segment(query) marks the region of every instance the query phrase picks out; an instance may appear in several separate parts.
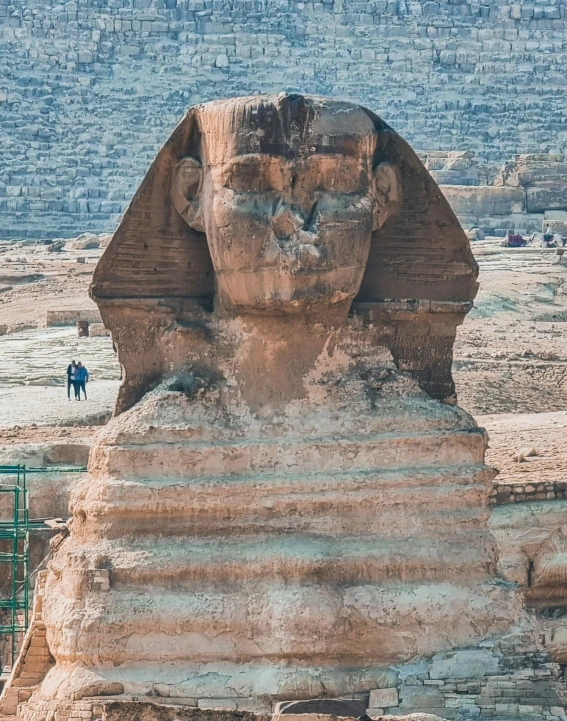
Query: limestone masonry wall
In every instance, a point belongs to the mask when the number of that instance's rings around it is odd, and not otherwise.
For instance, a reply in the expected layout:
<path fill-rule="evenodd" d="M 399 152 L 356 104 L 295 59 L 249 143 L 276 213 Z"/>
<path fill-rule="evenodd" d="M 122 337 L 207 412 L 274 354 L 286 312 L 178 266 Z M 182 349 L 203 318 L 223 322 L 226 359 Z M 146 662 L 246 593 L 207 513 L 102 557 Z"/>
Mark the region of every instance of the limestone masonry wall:
<path fill-rule="evenodd" d="M 292 90 L 337 96 L 364 103 L 386 119 L 419 150 L 474 150 L 482 166 L 472 184 L 484 184 L 491 168 L 521 152 L 559 152 L 567 141 L 566 0 L 329 0 L 306 2 L 287 0 L 0 0 L 0 140 L 3 151 L 0 166 L 0 238 L 70 236 L 85 230 L 113 230 L 153 156 L 187 108 L 196 102 L 237 94 Z"/>
<path fill-rule="evenodd" d="M 567 481 L 553 482 L 536 481 L 519 484 L 503 483 L 494 482 L 493 487 L 489 499 L 489 505 L 500 505 L 512 503 L 518 503 L 534 501 L 545 501 L 567 498 Z"/>

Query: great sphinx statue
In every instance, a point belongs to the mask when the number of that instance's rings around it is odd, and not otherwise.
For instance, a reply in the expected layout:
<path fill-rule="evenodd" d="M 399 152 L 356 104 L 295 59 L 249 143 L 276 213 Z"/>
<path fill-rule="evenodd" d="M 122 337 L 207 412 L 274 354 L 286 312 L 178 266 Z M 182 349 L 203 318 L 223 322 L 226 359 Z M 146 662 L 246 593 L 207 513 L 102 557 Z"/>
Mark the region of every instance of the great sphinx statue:
<path fill-rule="evenodd" d="M 70 537 L 51 563 L 43 608 L 50 650 L 56 662 L 43 681 L 40 697 L 65 699 L 110 692 L 201 699 L 309 699 L 359 693 L 390 685 L 393 666 L 491 638 L 524 618 L 518 591 L 496 577 L 496 549 L 487 527 L 487 500 L 494 471 L 484 464 L 486 433 L 457 405 L 450 367 L 455 330 L 470 308 L 477 289 L 477 268 L 465 235 L 443 195 L 408 144 L 374 113 L 355 104 L 286 93 L 211 102 L 191 108 L 158 154 L 95 271 L 91 292 L 116 343 L 124 378 L 113 419 L 97 436 L 89 461 L 90 478 L 74 491 Z"/>

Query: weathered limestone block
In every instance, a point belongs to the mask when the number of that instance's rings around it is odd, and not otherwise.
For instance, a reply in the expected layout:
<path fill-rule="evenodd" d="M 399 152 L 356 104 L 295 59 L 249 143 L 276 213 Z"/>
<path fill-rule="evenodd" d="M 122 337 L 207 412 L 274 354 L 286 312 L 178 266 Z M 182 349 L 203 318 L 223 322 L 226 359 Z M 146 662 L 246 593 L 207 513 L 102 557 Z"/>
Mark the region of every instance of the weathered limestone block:
<path fill-rule="evenodd" d="M 89 328 L 89 337 L 97 337 L 106 336 L 110 335 L 109 331 L 105 327 L 103 323 L 90 323 Z"/>
<path fill-rule="evenodd" d="M 541 608 L 566 605 L 567 593 L 567 526 L 565 522 L 567 507 L 567 500 L 556 500 L 551 503 L 537 501 L 497 506 L 493 508 L 489 523 L 490 528 L 498 543 L 499 551 L 499 569 L 504 577 L 520 585 L 524 591 L 527 603 L 532 607 Z"/>
<path fill-rule="evenodd" d="M 275 715 L 229 711 L 218 709 L 206 711 L 199 709 L 193 709 L 180 706 L 162 705 L 157 703 L 125 702 L 115 700 L 104 702 L 100 705 L 102 721 L 284 721 L 338 721 L 339 717 L 354 721 L 354 717 L 341 717 L 325 714 Z M 384 721 L 441 721 L 440 717 L 430 714 L 419 713 L 400 716 L 383 716 Z"/>
<path fill-rule="evenodd" d="M 544 217 L 543 213 L 529 213 L 525 212 L 511 215 L 477 216 L 473 215 L 471 216 L 459 214 L 459 218 L 464 227 L 472 228 L 477 227 L 482 228 L 485 234 L 492 235 L 505 236 L 508 230 L 513 230 L 524 235 L 536 232 L 541 232 L 542 223 Z"/>
<path fill-rule="evenodd" d="M 552 209 L 567 210 L 567 164 L 563 155 L 553 154 L 526 154 L 516 156 L 514 160 L 505 164 L 496 183 L 503 187 L 509 186 L 525 189 L 526 197 L 526 208 L 529 213 L 537 213 Z"/>
<path fill-rule="evenodd" d="M 441 189 L 455 212 L 460 215 L 480 217 L 485 216 L 506 216 L 525 212 L 525 193 L 522 188 L 489 186 L 474 186 L 470 187 L 449 185 L 443 185 Z"/>
<path fill-rule="evenodd" d="M 57 664 L 44 679 L 39 696 L 47 702 L 104 693 L 149 694 L 168 686 L 171 697 L 210 699 L 294 700 L 360 694 L 397 685 L 392 665 L 467 645 L 527 622 L 518 592 L 495 577 L 496 547 L 488 528 L 488 497 L 494 472 L 483 464 L 487 436 L 455 402 L 450 366 L 454 335 L 476 292 L 476 267 L 466 238 L 446 200 L 413 152 L 395 132 L 368 110 L 338 101 L 286 94 L 215 102 L 192 108 L 158 155 L 94 274 L 92 293 L 117 344 L 125 378 L 114 419 L 100 432 L 90 454 L 89 479 L 74 490 L 70 538 L 51 563 L 44 604 L 48 644 Z"/>
<path fill-rule="evenodd" d="M 494 184 L 515 187 L 528 187 L 539 183 L 552 182 L 567 177 L 567 162 L 562 154 L 536 154 L 532 153 L 518 155 L 511 161 L 504 164 L 497 179 Z"/>
<path fill-rule="evenodd" d="M 369 708 L 385 708 L 396 707 L 399 703 L 397 687 L 388 688 L 373 690 L 370 692 L 369 701 Z"/>
<path fill-rule="evenodd" d="M 565 621 L 565 617 L 557 619 L 547 619 L 540 621 L 545 631 L 545 641 L 546 647 L 554 661 L 562 665 L 567 664 L 567 625 Z"/>
<path fill-rule="evenodd" d="M 447 654 L 440 654 L 432 659 L 432 663 L 429 675 L 431 679 L 456 679 L 479 678 L 485 676 L 496 675 L 500 670 L 498 660 L 491 651 L 482 649 L 474 649 L 470 650 L 461 650 Z"/>
<path fill-rule="evenodd" d="M 552 209 L 563 210 L 567 210 L 567 170 L 564 176 L 551 181 L 540 182 L 526 188 L 526 205 L 528 212 L 533 213 L 541 212 Z"/>
<path fill-rule="evenodd" d="M 74 240 L 71 244 L 74 249 L 84 250 L 93 249 L 99 248 L 101 244 L 100 236 L 92 233 L 83 233 Z"/>
<path fill-rule="evenodd" d="M 471 151 L 427 151 L 420 154 L 425 166 L 437 182 L 442 185 L 475 186 L 482 184 L 480 180 L 481 176 L 481 169 L 475 159 L 475 153 Z"/>
<path fill-rule="evenodd" d="M 494 548 L 485 527 L 487 514 L 484 501 L 492 474 L 481 465 L 485 439 L 462 413 L 427 399 L 385 363 L 392 376 L 380 391 L 371 417 L 373 386 L 340 368 L 332 372 L 326 360 L 329 383 L 344 386 L 333 402 L 326 383 L 318 389 L 327 399 L 313 414 L 301 403 L 291 416 L 280 412 L 260 424 L 221 398 L 231 391 L 223 385 L 199 391 L 196 398 L 161 387 L 114 421 L 92 450 L 91 479 L 78 491 L 73 507 L 73 544 L 52 564 L 46 608 L 50 648 L 69 663 L 96 667 L 98 674 L 134 693 L 144 693 L 150 683 L 176 684 L 176 696 L 321 695 L 321 683 L 336 694 L 389 685 L 385 665 L 446 648 L 448 636 L 456 646 L 507 628 L 511 608 L 522 617 L 508 590 L 491 583 Z M 109 567 L 111 588 L 102 593 L 88 581 L 89 568 Z M 79 605 L 89 609 L 88 622 L 73 610 Z M 361 664 L 355 682 L 350 667 Z M 52 684 L 65 670 L 65 664 L 53 675 Z M 304 664 L 294 667 L 288 660 L 301 658 Z M 344 407 L 335 421 L 333 408 Z M 419 544 L 411 538 L 419 530 Z"/>

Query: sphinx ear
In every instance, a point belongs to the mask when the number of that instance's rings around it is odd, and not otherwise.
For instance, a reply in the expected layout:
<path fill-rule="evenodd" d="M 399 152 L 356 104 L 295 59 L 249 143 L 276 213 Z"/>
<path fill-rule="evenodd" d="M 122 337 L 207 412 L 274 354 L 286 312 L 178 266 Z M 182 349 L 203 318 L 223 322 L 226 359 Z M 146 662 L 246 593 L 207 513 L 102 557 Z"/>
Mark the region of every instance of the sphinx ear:
<path fill-rule="evenodd" d="M 201 210 L 200 195 L 203 173 L 201 162 L 193 157 L 185 157 L 177 163 L 173 170 L 170 189 L 170 196 L 176 210 L 187 223 L 191 227 L 201 232 L 205 232 L 204 222 Z"/>
<path fill-rule="evenodd" d="M 373 230 L 379 229 L 385 222 L 390 217 L 396 213 L 399 207 L 401 196 L 401 180 L 397 169 L 393 164 L 385 162 L 377 165 L 373 172 L 372 188 L 375 201 L 374 223 Z"/>

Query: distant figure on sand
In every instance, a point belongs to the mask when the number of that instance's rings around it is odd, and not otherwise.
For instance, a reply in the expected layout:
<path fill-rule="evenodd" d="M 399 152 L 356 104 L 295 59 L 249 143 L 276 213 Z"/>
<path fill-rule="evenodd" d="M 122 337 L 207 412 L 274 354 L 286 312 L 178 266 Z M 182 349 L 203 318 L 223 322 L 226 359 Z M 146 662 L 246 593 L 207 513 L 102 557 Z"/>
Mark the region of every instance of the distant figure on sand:
<path fill-rule="evenodd" d="M 89 376 L 88 372 L 85 366 L 79 361 L 77 367 L 74 384 L 75 392 L 75 399 L 80 401 L 80 393 L 82 389 L 84 396 L 85 401 L 87 399 L 86 388 L 86 383 L 88 382 Z"/>
<path fill-rule="evenodd" d="M 70 364 L 68 365 L 67 370 L 67 390 L 68 400 L 71 400 L 71 386 L 74 390 L 74 382 L 76 377 L 77 367 L 75 360 L 72 360 Z M 75 394 L 76 397 L 76 391 Z"/>

